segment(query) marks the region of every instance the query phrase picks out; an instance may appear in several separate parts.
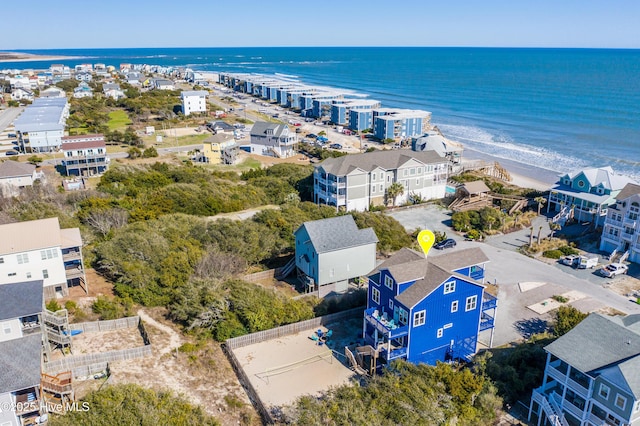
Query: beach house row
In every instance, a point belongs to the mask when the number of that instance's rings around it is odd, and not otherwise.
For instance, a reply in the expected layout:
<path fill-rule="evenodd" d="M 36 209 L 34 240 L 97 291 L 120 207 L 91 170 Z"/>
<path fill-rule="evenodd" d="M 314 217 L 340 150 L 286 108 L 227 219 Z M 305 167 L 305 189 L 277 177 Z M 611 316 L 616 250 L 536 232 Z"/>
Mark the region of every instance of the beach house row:
<path fill-rule="evenodd" d="M 445 194 L 448 175 L 448 159 L 439 156 L 435 151 L 418 152 L 399 150 L 377 151 L 334 158 L 329 158 L 316 165 L 314 171 L 314 201 L 318 204 L 330 205 L 340 209 L 362 211 L 368 210 L 370 206 L 377 206 L 389 204 L 401 204 L 412 198 L 424 200 L 443 198 Z M 402 193 L 395 199 L 389 195 L 388 188 L 395 183 L 402 185 Z"/>

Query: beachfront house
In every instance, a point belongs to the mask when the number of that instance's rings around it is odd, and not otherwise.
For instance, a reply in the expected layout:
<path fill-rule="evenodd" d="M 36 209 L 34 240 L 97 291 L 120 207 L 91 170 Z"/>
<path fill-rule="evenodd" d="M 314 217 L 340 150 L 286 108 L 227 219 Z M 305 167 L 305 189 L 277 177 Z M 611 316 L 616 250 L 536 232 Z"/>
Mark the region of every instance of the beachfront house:
<path fill-rule="evenodd" d="M 118 83 L 105 83 L 103 86 L 103 92 L 105 96 L 111 98 L 115 100 L 118 100 L 126 97 L 125 93 L 121 89 Z"/>
<path fill-rule="evenodd" d="M 58 217 L 0 225 L 0 285 L 31 280 L 44 280 L 44 297 L 48 299 L 67 296 L 70 287 L 79 286 L 87 292 L 87 287 L 81 248 L 83 244 L 79 228 L 60 229 Z"/>
<path fill-rule="evenodd" d="M 374 358 L 385 365 L 396 359 L 403 359 L 415 363 L 424 363 L 435 365 L 438 360 L 442 362 L 458 359 L 468 361 L 477 351 L 479 335 L 484 332 L 490 333 L 488 345 L 492 345 L 495 313 L 497 309 L 497 299 L 486 291 L 483 282 L 488 257 L 478 248 L 466 249 L 427 259 L 423 254 L 404 248 L 378 266 L 369 277 L 367 308 L 364 315 L 363 336 L 367 344 L 371 346 Z"/>
<path fill-rule="evenodd" d="M 462 162 L 463 145 L 459 143 L 448 140 L 440 133 L 434 130 L 431 130 L 414 139 L 413 138 L 411 148 L 414 151 L 425 151 L 432 150 L 438 153 L 442 157 L 446 158 L 453 164 L 458 164 Z"/>
<path fill-rule="evenodd" d="M 41 371 L 43 337 L 41 315 L 43 311 L 43 280 L 37 280 L 0 285 L 0 366 L 0 415 L 0 425 L 13 426 L 29 425 L 47 422 L 41 416 L 43 412 L 40 399 Z"/>
<path fill-rule="evenodd" d="M 623 258 L 635 263 L 640 263 L 640 185 L 629 183 L 615 196 L 615 203 L 609 207 L 604 222 L 600 245 L 600 250 L 610 253 L 615 252 L 621 254 Z"/>
<path fill-rule="evenodd" d="M 67 136 L 63 137 L 61 147 L 63 154 L 62 165 L 67 176 L 92 176 L 104 173 L 108 168 L 110 160 L 107 155 L 106 145 L 104 135 L 100 134 L 88 134 L 90 135 Z"/>
<path fill-rule="evenodd" d="M 11 92 L 11 99 L 16 101 L 20 101 L 24 100 L 29 101 L 33 101 L 34 99 L 34 95 L 33 91 L 27 88 L 18 87 L 18 88 L 13 89 Z"/>
<path fill-rule="evenodd" d="M 89 85 L 84 81 L 82 81 L 74 90 L 73 96 L 74 98 L 78 98 L 93 97 L 93 91 Z"/>
<path fill-rule="evenodd" d="M 376 206 L 388 204 L 401 204 L 412 198 L 419 197 L 424 200 L 444 198 L 448 173 L 448 161 L 433 151 L 418 152 L 399 150 L 380 151 L 329 158 L 316 165 L 314 171 L 314 201 L 318 204 L 324 204 L 334 206 L 339 209 L 363 211 L 368 210 L 370 206 Z M 403 192 L 394 199 L 388 196 L 387 189 L 395 182 L 402 184 Z"/>
<path fill-rule="evenodd" d="M 158 90 L 175 90 L 175 86 L 173 81 L 166 79 L 155 79 L 153 82 L 153 87 Z"/>
<path fill-rule="evenodd" d="M 589 426 L 612 425 L 640 425 L 640 381 L 637 374 L 640 363 L 640 315 L 618 316 L 608 316 L 592 313 L 570 331 L 545 347 L 547 358 L 542 385 L 533 391 L 529 411 L 529 421 L 535 425 L 572 425 Z"/>
<path fill-rule="evenodd" d="M 615 203 L 615 198 L 627 183 L 637 183 L 628 177 L 614 173 L 610 166 L 601 168 L 591 168 L 572 173 L 561 175 L 559 181 L 550 190 L 547 207 L 547 212 L 558 212 L 552 221 L 564 224 L 566 220 L 572 217 L 581 222 L 590 222 L 598 226 L 602 226 L 607 215 L 608 208 Z"/>
<path fill-rule="evenodd" d="M 376 248 L 378 240 L 373 228 L 359 229 L 351 215 L 345 215 L 332 218 L 306 222 L 301 225 L 294 233 L 295 239 L 295 265 L 298 272 L 298 277 L 305 285 L 306 291 L 315 293 L 319 297 L 324 297 L 333 292 L 339 293 L 347 290 L 349 281 L 356 279 L 369 273 L 376 266 Z"/>
<path fill-rule="evenodd" d="M 202 112 L 206 113 L 207 109 L 207 101 L 208 91 L 182 91 L 181 96 L 182 110 L 184 115 L 187 116 L 193 113 L 197 113 Z"/>
<path fill-rule="evenodd" d="M 409 138 L 416 137 L 423 134 L 428 130 L 430 125 L 431 113 L 426 111 L 390 108 L 373 109 L 373 133 L 376 138 L 380 140 L 390 140 L 401 141 Z"/>
<path fill-rule="evenodd" d="M 347 99 L 335 102 L 331 106 L 331 113 L 330 118 L 332 123 L 340 125 L 346 126 L 355 131 L 359 131 L 372 128 L 372 124 L 373 110 L 382 106 L 380 101 L 364 99 Z M 355 122 L 351 123 L 353 117 Z"/>
<path fill-rule="evenodd" d="M 41 177 L 40 173 L 36 172 L 36 166 L 28 163 L 23 163 L 15 161 L 5 161 L 0 164 L 0 197 L 11 197 L 19 194 L 21 188 L 32 186 L 35 181 Z"/>
<path fill-rule="evenodd" d="M 254 154 L 268 156 L 274 156 L 280 158 L 286 158 L 295 155 L 294 145 L 297 141 L 296 134 L 292 132 L 286 124 L 279 123 L 262 122 L 258 121 L 253 126 L 250 133 L 250 152 Z"/>
<path fill-rule="evenodd" d="M 84 82 L 88 82 L 92 81 L 93 77 L 92 73 L 89 71 L 77 71 L 75 74 L 75 79 L 78 81 Z"/>

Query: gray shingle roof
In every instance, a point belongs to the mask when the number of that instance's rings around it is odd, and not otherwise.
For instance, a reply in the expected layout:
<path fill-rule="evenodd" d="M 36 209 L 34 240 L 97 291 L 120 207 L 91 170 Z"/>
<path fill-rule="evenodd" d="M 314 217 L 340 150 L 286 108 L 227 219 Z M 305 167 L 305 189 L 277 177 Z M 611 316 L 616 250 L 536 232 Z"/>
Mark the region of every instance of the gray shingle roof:
<path fill-rule="evenodd" d="M 467 182 L 461 185 L 461 187 L 465 189 L 469 194 L 474 195 L 476 194 L 490 192 L 490 188 L 488 188 L 484 181 L 480 180 L 477 181 Z"/>
<path fill-rule="evenodd" d="M 37 167 L 31 164 L 22 163 L 15 161 L 7 160 L 7 161 L 0 163 L 0 178 L 7 178 L 23 176 L 31 176 Z"/>
<path fill-rule="evenodd" d="M 255 135 L 257 136 L 266 135 L 267 130 L 272 129 L 273 131 L 273 135 L 277 137 L 281 136 L 285 129 L 288 129 L 288 126 L 284 124 L 257 121 L 253 126 L 250 131 L 250 135 Z"/>
<path fill-rule="evenodd" d="M 584 373 L 595 375 L 596 371 L 631 359 L 640 355 L 640 334 L 625 326 L 623 319 L 605 316 L 598 314 L 592 313 L 569 332 L 545 347 L 546 350 Z"/>
<path fill-rule="evenodd" d="M 379 167 L 385 170 L 395 170 L 412 159 L 414 159 L 424 164 L 446 163 L 448 160 L 442 158 L 434 151 L 424 151 L 420 152 L 401 150 L 380 150 L 372 152 L 359 154 L 355 154 L 334 158 L 329 158 L 314 167 L 321 167 L 328 173 L 338 176 L 346 175 L 357 168 L 369 172 Z"/>
<path fill-rule="evenodd" d="M 305 228 L 310 238 L 311 242 L 317 253 L 323 253 L 347 248 L 376 243 L 379 242 L 373 228 L 359 229 L 351 215 L 345 215 L 331 218 L 313 221 L 303 223 L 295 232 L 296 235 L 300 229 Z"/>
<path fill-rule="evenodd" d="M 32 281 L 0 285 L 0 321 L 34 315 L 42 312 L 43 308 L 43 280 Z"/>
<path fill-rule="evenodd" d="M 42 338 L 40 333 L 37 333 L 17 339 L 0 342 L 0 378 L 0 394 L 24 389 L 39 385 L 41 374 L 41 362 Z"/>
<path fill-rule="evenodd" d="M 425 260 L 423 255 L 408 248 L 403 248 L 376 268 L 370 278 L 379 283 L 379 271 L 387 269 L 398 283 L 417 281 L 395 298 L 405 306 L 412 307 L 452 276 L 469 281 L 471 278 L 452 272 L 454 270 L 490 261 L 480 248 L 474 248 L 451 252 L 446 254 Z"/>

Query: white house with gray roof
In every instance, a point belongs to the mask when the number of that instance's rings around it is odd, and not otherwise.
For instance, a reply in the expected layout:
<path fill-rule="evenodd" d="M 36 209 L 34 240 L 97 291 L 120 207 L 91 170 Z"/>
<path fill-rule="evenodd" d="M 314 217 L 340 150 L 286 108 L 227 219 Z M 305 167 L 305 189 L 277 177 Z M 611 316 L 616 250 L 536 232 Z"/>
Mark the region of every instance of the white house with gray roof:
<path fill-rule="evenodd" d="M 571 216 L 579 221 L 595 222 L 595 226 L 601 226 L 604 222 L 609 206 L 615 204 L 615 198 L 627 183 L 636 183 L 629 177 L 615 173 L 611 167 L 591 168 L 572 173 L 561 175 L 559 180 L 555 186 L 551 188 L 548 200 L 547 211 L 559 212 L 553 221 L 562 223 Z"/>
<path fill-rule="evenodd" d="M 318 297 L 323 297 L 332 292 L 342 292 L 347 290 L 349 280 L 366 275 L 376 267 L 376 250 L 378 239 L 373 228 L 359 229 L 351 215 L 345 215 L 332 218 L 313 221 L 303 223 L 294 233 L 295 237 L 295 262 L 300 278 L 307 286 L 307 290 L 317 292 Z"/>
<path fill-rule="evenodd" d="M 32 104 L 28 106 L 20 116 L 16 119 L 14 123 L 20 146 L 21 152 L 48 152 L 55 151 L 60 148 L 62 135 L 64 136 L 65 123 L 69 113 L 69 106 L 66 98 L 38 98 Z"/>
<path fill-rule="evenodd" d="M 399 205 L 412 198 L 420 198 L 424 200 L 443 198 L 445 194 L 448 171 L 448 159 L 439 156 L 435 151 L 418 152 L 402 150 L 389 150 L 350 155 L 327 159 L 314 167 L 314 201 L 318 204 L 325 204 L 352 211 L 367 211 L 371 205 L 375 206 L 388 204 L 394 201 L 388 198 L 387 190 L 393 183 L 399 182 L 405 190 L 395 201 Z"/>
<path fill-rule="evenodd" d="M 547 424 L 564 426 L 571 425 L 590 426 L 613 425 L 640 425 L 640 315 L 618 316 L 608 316 L 592 313 L 572 330 L 545 347 L 547 359 L 542 385 L 533 391 L 528 418 L 538 426 Z"/>
<path fill-rule="evenodd" d="M 37 171 L 35 165 L 8 160 L 7 161 L 0 163 L 0 197 L 8 197 L 17 195 L 21 188 L 33 185 L 34 181 L 41 177 Z"/>
<path fill-rule="evenodd" d="M 20 426 L 24 424 L 35 424 L 41 415 L 40 395 L 41 367 L 43 336 L 41 325 L 41 315 L 43 311 L 43 280 L 0 285 L 0 425 Z"/>
<path fill-rule="evenodd" d="M 294 145 L 296 144 L 297 140 L 296 134 L 290 131 L 289 127 L 285 124 L 280 123 L 256 122 L 253 126 L 250 132 L 250 147 L 251 153 L 266 156 L 273 156 L 281 158 L 286 158 L 295 155 Z"/>

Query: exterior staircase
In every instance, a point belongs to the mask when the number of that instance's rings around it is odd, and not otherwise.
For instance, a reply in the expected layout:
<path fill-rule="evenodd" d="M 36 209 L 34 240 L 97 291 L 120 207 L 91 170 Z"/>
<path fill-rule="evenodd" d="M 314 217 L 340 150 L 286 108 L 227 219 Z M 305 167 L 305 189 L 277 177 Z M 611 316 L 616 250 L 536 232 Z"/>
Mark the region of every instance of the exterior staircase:
<path fill-rule="evenodd" d="M 276 280 L 282 280 L 291 274 L 295 268 L 296 265 L 295 256 L 290 259 L 290 260 L 286 265 L 279 269 L 275 275 Z"/>

